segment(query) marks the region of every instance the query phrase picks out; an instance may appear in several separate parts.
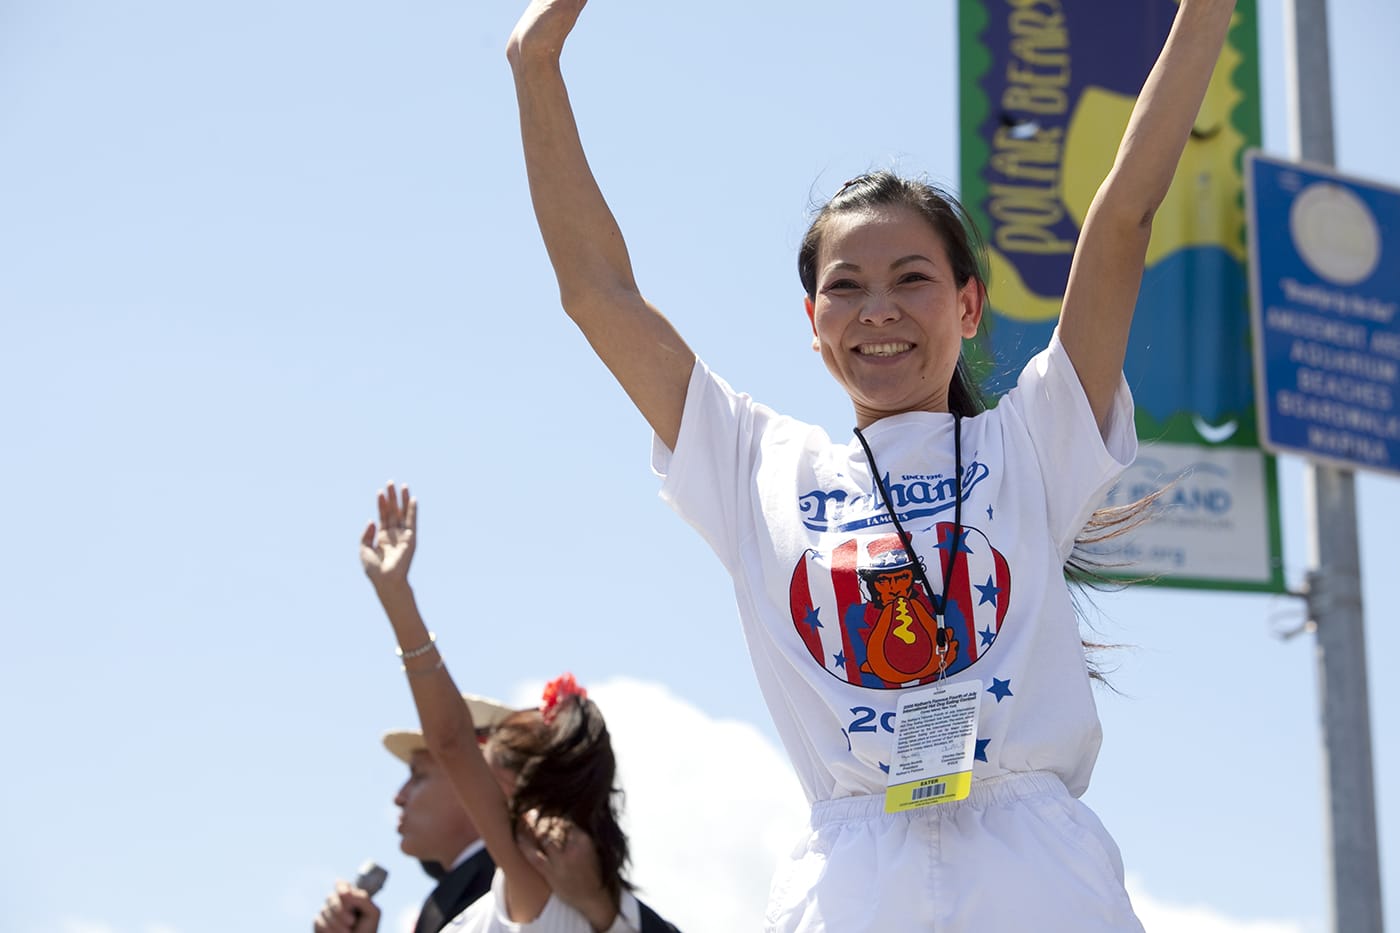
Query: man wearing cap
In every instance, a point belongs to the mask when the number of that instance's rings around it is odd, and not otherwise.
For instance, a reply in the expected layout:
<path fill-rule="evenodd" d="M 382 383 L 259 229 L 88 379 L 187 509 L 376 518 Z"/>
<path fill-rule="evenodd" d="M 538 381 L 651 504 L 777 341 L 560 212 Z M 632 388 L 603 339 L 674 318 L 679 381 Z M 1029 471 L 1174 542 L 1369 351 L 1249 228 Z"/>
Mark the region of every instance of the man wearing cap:
<path fill-rule="evenodd" d="M 495 866 L 477 830 L 456 795 L 450 781 L 427 750 L 421 731 L 398 730 L 385 733 L 382 741 L 389 752 L 409 766 L 410 774 L 393 799 L 401 811 L 398 825 L 401 851 L 421 861 L 425 871 L 439 883 L 424 902 L 413 933 L 437 933 L 473 902 L 490 891 Z M 374 933 L 378 926 L 379 911 L 367 897 L 342 881 L 315 918 L 314 933 Z M 478 741 L 484 741 L 495 726 L 513 710 L 491 699 L 463 694 L 477 728 Z"/>
<path fill-rule="evenodd" d="M 414 933 L 438 933 L 471 904 L 489 892 L 496 867 L 477 830 L 461 804 L 449 779 L 429 753 L 421 731 L 398 730 L 385 733 L 382 741 L 389 752 L 410 766 L 410 775 L 393 799 L 401 811 L 398 827 L 401 851 L 421 861 L 425 871 L 439 883 L 424 903 L 414 928 Z M 314 933 L 377 933 L 380 911 L 364 893 L 340 881 L 314 920 Z M 574 841 L 555 860 L 535 862 L 559 895 L 570 901 L 569 893 L 580 899 L 590 893 L 578 884 L 590 874 L 577 868 L 594 857 L 590 845 L 578 845 L 578 834 L 568 834 Z M 627 923 L 641 933 L 678 933 L 677 929 L 628 892 L 623 892 L 622 914 Z M 478 742 L 485 742 L 494 727 L 514 711 L 494 700 L 463 693 L 477 728 Z"/>
<path fill-rule="evenodd" d="M 385 733 L 384 747 L 410 767 L 410 775 L 393 799 L 401 811 L 398 827 L 401 851 L 422 861 L 425 871 L 439 882 L 425 901 L 413 933 L 437 933 L 470 904 L 489 891 L 495 866 L 476 828 L 460 802 L 449 779 L 429 753 L 421 732 L 401 730 Z M 464 694 L 477 728 L 477 741 L 485 741 L 492 729 L 513 711 L 491 699 Z"/>

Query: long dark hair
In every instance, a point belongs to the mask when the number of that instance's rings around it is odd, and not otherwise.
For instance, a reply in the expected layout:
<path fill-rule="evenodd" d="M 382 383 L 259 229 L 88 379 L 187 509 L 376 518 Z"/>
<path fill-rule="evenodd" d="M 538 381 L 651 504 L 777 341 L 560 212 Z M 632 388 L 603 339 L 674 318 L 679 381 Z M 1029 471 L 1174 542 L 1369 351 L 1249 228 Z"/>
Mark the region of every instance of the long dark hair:
<path fill-rule="evenodd" d="M 541 816 L 564 816 L 590 836 L 597 851 L 602 880 L 616 902 L 622 890 L 632 886 L 622 875 L 629 859 L 628 841 L 619 823 L 620 788 L 616 786 L 616 763 L 605 721 L 595 702 L 574 693 L 559 700 L 548 723 L 537 709 L 513 712 L 495 728 L 488 743 L 492 761 L 518 776 L 511 802 L 511 819 L 518 827 L 526 812 L 536 809 Z"/>
<path fill-rule="evenodd" d="M 974 280 L 985 299 L 987 289 L 985 274 L 985 241 L 963 206 L 953 194 L 926 181 L 904 178 L 888 171 L 872 171 L 846 182 L 816 214 L 799 247 L 798 273 L 808 299 L 816 300 L 818 253 L 827 227 L 835 216 L 849 212 L 891 206 L 912 209 L 925 219 L 942 240 L 959 290 Z M 1112 589 L 1133 581 L 1118 576 L 1124 565 L 1106 561 L 1096 553 L 1098 547 L 1148 521 L 1153 515 L 1160 491 L 1123 506 L 1101 508 L 1093 513 L 1077 537 L 1074 549 L 1063 567 L 1066 578 L 1081 589 Z M 948 387 L 949 411 L 967 417 L 978 415 L 989 407 L 961 352 Z M 1092 661 L 1093 650 L 1110 646 L 1084 641 L 1092 676 L 1102 680 L 1102 675 Z"/>

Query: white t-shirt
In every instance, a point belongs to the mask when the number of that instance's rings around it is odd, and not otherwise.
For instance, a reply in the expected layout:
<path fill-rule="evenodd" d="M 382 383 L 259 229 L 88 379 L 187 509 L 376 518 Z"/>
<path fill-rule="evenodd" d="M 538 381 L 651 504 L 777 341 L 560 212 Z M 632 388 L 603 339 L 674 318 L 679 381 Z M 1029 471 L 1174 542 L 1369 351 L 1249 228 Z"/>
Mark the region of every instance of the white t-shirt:
<path fill-rule="evenodd" d="M 1132 401 L 1125 382 L 1119 382 L 1105 442 L 1057 333 L 1048 348 L 1028 363 L 1014 388 L 989 412 L 962 420 L 963 536 L 951 581 L 946 623 L 958 646 L 941 679 L 938 674 L 933 621 L 857 439 L 838 445 L 820 428 L 785 417 L 735 392 L 698 360 L 692 373 L 675 453 L 653 443 L 653 469 L 664 478 L 661 496 L 705 537 L 733 578 L 743 629 L 762 692 L 809 801 L 884 792 L 900 688 L 978 678 L 983 685 L 974 780 L 1014 771 L 1048 770 L 1057 774 L 1076 797 L 1086 789 L 1101 737 L 1073 606 L 1061 570 L 1079 532 L 1113 480 L 1136 456 Z M 893 504 L 935 591 L 941 591 L 955 517 L 953 415 L 912 411 L 884 419 L 864 429 Z"/>
<path fill-rule="evenodd" d="M 550 896 L 539 916 L 532 921 L 518 923 L 509 919 L 506 902 L 503 873 L 498 867 L 493 876 L 490 894 L 477 900 L 445 927 L 443 933 L 593 933 L 593 927 L 583 915 L 554 895 Z M 606 933 L 636 933 L 640 928 L 640 906 L 634 895 L 625 890 L 621 893 L 619 913 Z"/>

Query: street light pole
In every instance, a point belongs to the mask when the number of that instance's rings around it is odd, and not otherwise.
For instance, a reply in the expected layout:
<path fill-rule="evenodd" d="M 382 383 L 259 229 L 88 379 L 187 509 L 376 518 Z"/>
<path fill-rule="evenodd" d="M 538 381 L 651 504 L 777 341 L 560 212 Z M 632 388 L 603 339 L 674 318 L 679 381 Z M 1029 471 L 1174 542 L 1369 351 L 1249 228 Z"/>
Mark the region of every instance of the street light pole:
<path fill-rule="evenodd" d="M 1331 901 L 1334 931 L 1338 933 L 1383 933 L 1368 692 L 1354 472 L 1313 462 L 1307 475 L 1313 568 L 1308 579 L 1308 607 L 1316 628 L 1323 749 L 1326 774 L 1327 819 L 1331 841 Z M 1326 0 L 1292 0 L 1286 40 L 1291 47 L 1288 87 L 1292 112 L 1292 147 L 1294 158 L 1326 166 L 1335 165 Z"/>

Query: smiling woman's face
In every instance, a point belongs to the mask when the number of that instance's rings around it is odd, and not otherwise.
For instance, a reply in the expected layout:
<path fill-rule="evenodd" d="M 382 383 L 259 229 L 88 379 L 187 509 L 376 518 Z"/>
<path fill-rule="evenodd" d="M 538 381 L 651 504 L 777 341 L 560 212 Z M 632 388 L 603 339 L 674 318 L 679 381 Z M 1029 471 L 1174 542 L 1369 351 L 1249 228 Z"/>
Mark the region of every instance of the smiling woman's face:
<path fill-rule="evenodd" d="M 948 411 L 948 387 L 959 359 L 962 339 L 975 336 L 982 309 L 980 285 L 974 278 L 958 287 L 942 238 L 915 209 L 895 205 L 843 212 L 828 219 L 817 255 L 816 298 L 807 302 L 816 345 L 832 375 L 851 398 L 860 428 L 893 414 L 914 411 Z"/>

